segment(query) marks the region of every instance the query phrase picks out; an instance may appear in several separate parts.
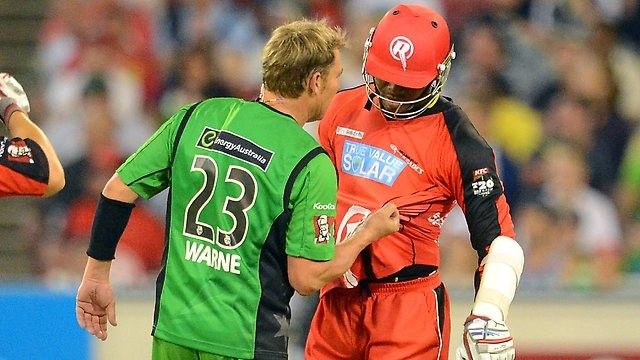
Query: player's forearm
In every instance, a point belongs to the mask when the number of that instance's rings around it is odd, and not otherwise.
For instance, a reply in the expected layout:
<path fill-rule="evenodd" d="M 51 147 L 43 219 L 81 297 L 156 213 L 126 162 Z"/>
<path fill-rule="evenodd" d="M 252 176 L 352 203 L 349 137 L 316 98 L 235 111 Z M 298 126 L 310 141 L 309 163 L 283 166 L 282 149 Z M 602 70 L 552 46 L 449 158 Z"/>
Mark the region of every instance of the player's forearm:
<path fill-rule="evenodd" d="M 45 133 L 34 123 L 29 118 L 23 111 L 16 111 L 11 114 L 8 124 L 8 129 L 13 137 L 19 137 L 25 139 L 29 138 L 37 143 L 42 149 L 46 156 L 49 169 L 49 178 L 47 190 L 43 196 L 49 196 L 54 194 L 61 190 L 65 185 L 64 170 L 53 147 Z"/>
<path fill-rule="evenodd" d="M 360 227 L 358 230 L 344 241 L 336 245 L 335 255 L 332 260 L 324 262 L 310 262 L 304 269 L 305 274 L 298 274 L 299 281 L 295 281 L 294 287 L 301 295 L 308 295 L 318 290 L 331 281 L 337 278 L 346 272 L 352 265 L 359 253 L 367 246 L 377 239 L 376 234 L 371 230 L 365 227 Z"/>
<path fill-rule="evenodd" d="M 100 197 L 94 218 L 87 254 L 94 259 L 104 261 L 109 261 L 115 258 L 115 254 L 118 242 L 126 227 L 134 207 L 133 201 L 137 195 L 123 183 L 116 174 L 112 178 L 108 183 Z"/>
<path fill-rule="evenodd" d="M 358 231 L 341 243 L 336 245 L 336 251 L 334 259 L 332 259 L 319 276 L 320 281 L 323 282 L 322 286 L 327 283 L 335 279 L 345 273 L 353 264 L 359 253 L 367 246 L 377 239 L 373 233 L 366 228 L 363 228 Z"/>

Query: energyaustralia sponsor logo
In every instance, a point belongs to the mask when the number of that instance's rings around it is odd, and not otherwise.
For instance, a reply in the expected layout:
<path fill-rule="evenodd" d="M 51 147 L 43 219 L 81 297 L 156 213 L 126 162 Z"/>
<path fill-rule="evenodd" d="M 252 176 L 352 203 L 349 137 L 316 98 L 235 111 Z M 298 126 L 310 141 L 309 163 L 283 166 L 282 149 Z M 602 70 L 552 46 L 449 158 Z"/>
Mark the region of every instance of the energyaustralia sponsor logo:
<path fill-rule="evenodd" d="M 341 161 L 342 171 L 351 175 L 369 179 L 389 186 L 393 184 L 406 166 L 406 162 L 392 154 L 382 149 L 375 147 L 347 140 L 344 144 Z"/>
<path fill-rule="evenodd" d="M 273 156 L 273 152 L 260 146 L 253 142 L 231 132 L 205 127 L 195 146 L 205 149 L 222 153 L 254 165 L 266 171 Z"/>

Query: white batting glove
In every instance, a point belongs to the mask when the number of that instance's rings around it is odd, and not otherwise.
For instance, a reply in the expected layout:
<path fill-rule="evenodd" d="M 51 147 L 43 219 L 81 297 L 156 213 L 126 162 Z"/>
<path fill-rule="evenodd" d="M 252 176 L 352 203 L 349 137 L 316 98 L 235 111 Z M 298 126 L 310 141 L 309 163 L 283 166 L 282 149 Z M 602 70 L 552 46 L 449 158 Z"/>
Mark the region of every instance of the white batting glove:
<path fill-rule="evenodd" d="M 457 348 L 456 355 L 456 360 L 515 360 L 515 350 L 513 340 L 508 328 L 504 322 L 492 320 L 486 317 L 472 315 L 467 318 L 464 326 L 463 343 Z"/>
<path fill-rule="evenodd" d="M 0 73 L 0 119 L 7 121 L 13 111 L 16 111 L 20 110 L 26 113 L 30 112 L 30 106 L 28 98 L 22 86 L 14 77 L 7 73 Z"/>

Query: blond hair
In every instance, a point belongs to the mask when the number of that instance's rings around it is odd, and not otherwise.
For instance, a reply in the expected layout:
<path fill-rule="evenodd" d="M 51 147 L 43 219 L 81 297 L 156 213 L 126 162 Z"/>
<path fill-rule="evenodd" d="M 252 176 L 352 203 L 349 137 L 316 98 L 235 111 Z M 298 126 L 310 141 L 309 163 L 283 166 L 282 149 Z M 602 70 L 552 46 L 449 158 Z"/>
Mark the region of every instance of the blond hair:
<path fill-rule="evenodd" d="M 338 50 L 344 47 L 346 43 L 346 34 L 338 27 L 332 28 L 323 20 L 314 21 L 303 19 L 280 26 L 274 30 L 263 51 L 262 63 L 263 83 L 266 89 L 288 98 L 297 98 L 303 93 L 310 75 L 317 70 L 325 77 L 334 59 L 334 50 Z"/>

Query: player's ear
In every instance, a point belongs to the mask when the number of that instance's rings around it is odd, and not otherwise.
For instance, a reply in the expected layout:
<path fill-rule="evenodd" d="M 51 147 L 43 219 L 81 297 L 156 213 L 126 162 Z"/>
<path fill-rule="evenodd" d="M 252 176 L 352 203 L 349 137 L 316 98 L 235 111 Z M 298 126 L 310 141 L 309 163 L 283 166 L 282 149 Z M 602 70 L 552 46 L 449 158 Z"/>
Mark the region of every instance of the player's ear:
<path fill-rule="evenodd" d="M 323 85 L 322 82 L 323 81 L 321 72 L 316 70 L 314 70 L 311 74 L 308 85 L 309 92 L 310 96 L 311 94 L 316 95 L 320 94 Z"/>

